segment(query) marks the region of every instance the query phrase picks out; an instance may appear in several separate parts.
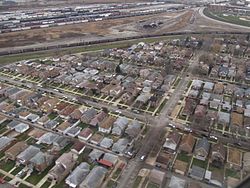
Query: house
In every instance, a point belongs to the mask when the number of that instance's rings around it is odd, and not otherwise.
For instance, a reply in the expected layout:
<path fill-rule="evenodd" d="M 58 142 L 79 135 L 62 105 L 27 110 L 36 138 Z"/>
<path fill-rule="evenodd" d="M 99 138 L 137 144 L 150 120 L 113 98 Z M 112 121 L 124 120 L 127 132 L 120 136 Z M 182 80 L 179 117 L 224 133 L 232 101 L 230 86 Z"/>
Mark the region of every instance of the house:
<path fill-rule="evenodd" d="M 74 111 L 75 109 L 76 111 L 77 107 L 76 105 L 69 105 L 67 106 L 62 110 L 59 112 L 58 113 L 61 118 L 68 119 L 70 118 L 70 116 Z M 75 118 L 76 116 L 76 120 L 78 118 L 80 119 L 82 114 L 81 113 L 81 111 L 79 111 L 77 112 L 71 116 Z M 78 114 L 79 112 L 80 114 Z"/>
<path fill-rule="evenodd" d="M 113 165 L 111 166 L 115 166 L 117 164 L 118 160 L 118 156 L 115 155 L 110 153 L 105 153 L 102 159 L 106 161 L 107 161 Z"/>
<path fill-rule="evenodd" d="M 197 119 L 203 119 L 205 117 L 206 113 L 206 107 L 202 105 L 197 105 L 194 113 L 194 117 Z"/>
<path fill-rule="evenodd" d="M 15 120 L 13 120 L 5 126 L 7 127 L 7 128 L 11 130 L 13 130 L 19 123 L 20 125 L 20 122 Z"/>
<path fill-rule="evenodd" d="M 214 83 L 210 82 L 205 82 L 203 88 L 204 91 L 208 92 L 212 92 L 214 87 Z"/>
<path fill-rule="evenodd" d="M 210 144 L 209 143 L 207 139 L 208 138 L 203 137 L 203 138 L 198 140 L 195 146 L 194 153 L 194 157 L 200 160 L 203 160 L 204 161 L 207 157 L 209 153 Z"/>
<path fill-rule="evenodd" d="M 7 150 L 6 149 L 5 154 L 6 158 L 14 161 L 16 160 L 16 156 L 26 149 L 29 146 L 25 143 L 27 142 L 21 141 L 19 142 L 18 142 L 12 146 Z"/>
<path fill-rule="evenodd" d="M 173 155 L 174 154 L 168 153 L 161 151 L 158 155 L 156 159 L 155 166 L 158 167 L 165 169 L 168 169 L 172 161 Z"/>
<path fill-rule="evenodd" d="M 100 125 L 102 121 L 106 118 L 108 114 L 106 112 L 102 111 L 96 115 L 90 122 L 89 124 L 95 127 Z"/>
<path fill-rule="evenodd" d="M 191 177 L 197 180 L 201 180 L 199 181 L 203 180 L 203 179 L 205 175 L 205 171 L 206 171 L 205 169 L 198 166 L 193 165 L 189 174 L 190 176 Z"/>
<path fill-rule="evenodd" d="M 131 121 L 133 122 L 130 122 L 125 131 L 125 132 L 129 137 L 133 139 L 133 138 L 138 137 L 136 136 L 140 133 L 141 129 L 141 126 L 139 122 L 135 120 Z"/>
<path fill-rule="evenodd" d="M 58 132 L 63 134 L 68 128 L 72 126 L 72 124 L 70 122 L 66 121 L 65 121 L 56 127 L 56 131 L 58 131 Z"/>
<path fill-rule="evenodd" d="M 224 126 L 228 126 L 230 122 L 230 114 L 225 112 L 220 111 L 219 113 L 218 111 L 218 124 L 220 124 Z"/>
<path fill-rule="evenodd" d="M 173 175 L 171 178 L 170 182 L 168 186 L 170 188 L 185 188 L 186 186 L 186 181 L 185 180 Z"/>
<path fill-rule="evenodd" d="M 102 141 L 101 141 L 99 145 L 102 147 L 107 149 L 111 148 L 113 144 L 113 140 L 110 138 L 104 137 Z"/>
<path fill-rule="evenodd" d="M 176 151 L 176 149 L 180 141 L 181 137 L 181 135 L 177 132 L 173 132 L 169 134 L 165 141 L 165 142 L 163 146 L 164 149 L 172 152 Z"/>
<path fill-rule="evenodd" d="M 45 122 L 43 126 L 48 129 L 55 129 L 56 127 L 56 126 L 60 123 L 54 120 L 50 120 L 46 122 L 46 124 Z"/>
<path fill-rule="evenodd" d="M 76 154 L 79 155 L 83 152 L 86 147 L 85 143 L 78 141 L 76 141 L 71 149 L 71 152 Z"/>
<path fill-rule="evenodd" d="M 240 170 L 242 166 L 242 152 L 236 148 L 228 148 L 227 153 L 227 162 L 230 168 L 232 168 L 236 170 Z"/>
<path fill-rule="evenodd" d="M 243 126 L 243 115 L 235 112 L 232 112 L 231 115 L 231 125 L 241 127 Z"/>
<path fill-rule="evenodd" d="M 202 85 L 203 85 L 203 81 L 199 80 L 193 80 L 192 85 L 192 89 L 198 90 L 201 89 Z"/>
<path fill-rule="evenodd" d="M 102 185 L 102 181 L 103 182 L 108 171 L 106 168 L 99 166 L 97 166 L 93 168 L 84 180 L 80 185 L 79 187 L 88 188 L 98 188 Z"/>
<path fill-rule="evenodd" d="M 90 139 L 93 134 L 93 132 L 90 128 L 86 127 L 88 128 L 84 128 L 78 135 L 78 138 L 84 141 L 86 141 Z"/>
<path fill-rule="evenodd" d="M 224 163 L 226 159 L 226 149 L 222 143 L 218 142 L 218 143 L 212 145 L 211 150 L 211 155 L 210 159 L 212 163 L 213 166 L 218 167 L 218 168 L 223 167 Z"/>
<path fill-rule="evenodd" d="M 99 124 L 98 131 L 105 133 L 109 133 L 108 134 L 111 132 L 113 123 L 115 122 L 116 118 L 111 116 L 107 117 L 100 125 Z"/>
<path fill-rule="evenodd" d="M 104 153 L 104 152 L 101 151 L 96 149 L 93 149 L 89 154 L 88 156 L 91 162 L 95 162 L 100 160 Z"/>
<path fill-rule="evenodd" d="M 149 177 L 149 181 L 158 185 L 161 186 L 165 177 L 165 172 L 159 171 L 161 170 L 153 169 L 150 171 Z"/>
<path fill-rule="evenodd" d="M 43 125 L 49 121 L 50 120 L 48 116 L 44 116 L 39 119 L 37 121 L 38 124 Z"/>
<path fill-rule="evenodd" d="M 26 165 L 30 162 L 30 158 L 31 160 L 36 154 L 40 152 L 40 149 L 32 145 L 29 146 L 29 147 L 24 150 L 19 154 L 18 154 L 16 158 L 17 162 L 21 164 Z"/>
<path fill-rule="evenodd" d="M 243 99 L 245 91 L 243 90 L 245 89 L 239 88 L 235 88 L 234 95 L 236 98 L 237 99 Z"/>
<path fill-rule="evenodd" d="M 80 127 L 68 127 L 70 128 L 66 129 L 64 133 L 69 136 L 74 137 L 75 137 L 80 133 L 81 129 Z"/>
<path fill-rule="evenodd" d="M 29 116 L 28 114 L 27 120 L 32 121 L 30 122 L 34 123 L 40 118 L 39 115 L 34 114 L 30 114 Z"/>
<path fill-rule="evenodd" d="M 30 159 L 30 163 L 38 172 L 42 172 L 43 171 L 52 164 L 54 157 L 54 156 L 47 153 L 41 152 L 41 151 L 39 152 L 34 156 Z"/>
<path fill-rule="evenodd" d="M 55 162 L 55 166 L 49 171 L 48 175 L 48 179 L 52 181 L 59 182 L 63 180 L 70 172 L 73 168 L 75 166 L 77 157 L 74 153 L 70 152 L 69 152 L 61 155 Z"/>
<path fill-rule="evenodd" d="M 49 145 L 53 144 L 53 143 L 58 136 L 57 134 L 50 132 L 48 132 L 44 134 L 38 139 L 37 144 L 41 144 L 41 143 Z"/>
<path fill-rule="evenodd" d="M 117 136 L 121 136 L 125 130 L 129 122 L 127 118 L 125 117 L 118 117 L 116 121 L 115 121 L 113 125 L 112 134 Z"/>
<path fill-rule="evenodd" d="M 88 123 L 96 116 L 97 112 L 94 108 L 89 108 L 91 109 L 88 109 L 84 112 L 82 118 L 81 116 L 81 121 L 84 123 Z"/>
<path fill-rule="evenodd" d="M 57 147 L 58 149 L 59 147 L 59 150 L 65 147 L 70 143 L 70 139 L 64 136 L 58 136 L 54 139 L 53 140 L 53 146 Z"/>
<path fill-rule="evenodd" d="M 192 153 L 195 143 L 195 139 L 191 133 L 188 134 L 183 136 L 183 137 L 180 144 L 179 149 L 184 152 L 186 153 L 190 153 L 188 154 Z"/>
<path fill-rule="evenodd" d="M 197 104 L 197 100 L 193 99 L 194 98 L 187 97 L 185 100 L 185 105 L 183 110 L 182 113 L 183 116 L 188 116 L 192 114 L 193 114 L 193 113 L 195 109 Z"/>
<path fill-rule="evenodd" d="M 214 88 L 213 93 L 218 94 L 223 94 L 224 88 L 224 87 L 223 83 L 218 82 L 218 83 L 215 84 Z"/>
<path fill-rule="evenodd" d="M 0 152 L 2 150 L 11 144 L 14 139 L 12 138 L 10 138 L 6 136 L 1 136 L 0 139 Z"/>
<path fill-rule="evenodd" d="M 27 124 L 22 123 L 18 124 L 17 126 L 15 126 L 14 130 L 19 133 L 23 133 L 29 129 L 29 125 Z"/>
<path fill-rule="evenodd" d="M 104 136 L 98 133 L 96 133 L 91 137 L 90 142 L 91 143 L 96 145 L 100 144 L 100 143 L 102 140 Z"/>
<path fill-rule="evenodd" d="M 83 109 L 77 109 L 79 108 L 75 109 L 77 107 L 73 106 L 75 107 L 70 107 L 74 109 L 74 111 L 68 116 L 66 117 L 69 117 L 74 120 L 80 120 L 83 114 Z"/>
<path fill-rule="evenodd" d="M 185 175 L 187 171 L 188 167 L 188 163 L 180 160 L 176 160 L 173 167 L 174 172 L 182 175 Z"/>
<path fill-rule="evenodd" d="M 65 182 L 67 185 L 73 188 L 75 188 L 79 186 L 82 181 L 86 178 L 90 171 L 90 165 L 88 163 L 84 162 L 80 163 L 80 165 L 76 167 L 66 179 Z"/>
<path fill-rule="evenodd" d="M 209 183 L 219 187 L 222 187 L 223 185 L 224 180 L 224 176 L 220 171 L 214 170 L 212 171 L 206 170 L 205 177 L 205 181 L 206 179 Z"/>
<path fill-rule="evenodd" d="M 112 151 L 119 154 L 124 153 L 127 148 L 129 141 L 128 139 L 124 138 L 120 138 L 118 141 L 113 144 Z"/>

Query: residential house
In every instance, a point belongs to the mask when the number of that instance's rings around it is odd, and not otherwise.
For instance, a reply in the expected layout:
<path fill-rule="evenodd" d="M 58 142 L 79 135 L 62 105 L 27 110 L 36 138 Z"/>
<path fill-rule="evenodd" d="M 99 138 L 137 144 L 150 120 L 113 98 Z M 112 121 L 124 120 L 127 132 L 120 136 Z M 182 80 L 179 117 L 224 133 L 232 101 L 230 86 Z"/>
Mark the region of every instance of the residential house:
<path fill-rule="evenodd" d="M 49 145 L 53 144 L 53 143 L 57 137 L 60 137 L 56 134 L 51 132 L 48 132 L 44 134 L 38 139 L 37 144 L 41 144 L 41 143 Z"/>
<path fill-rule="evenodd" d="M 94 108 L 89 108 L 91 109 L 88 109 L 84 112 L 82 118 L 81 116 L 81 121 L 84 123 L 88 123 L 96 116 L 97 112 Z"/>
<path fill-rule="evenodd" d="M 250 152 L 246 152 L 245 154 L 244 152 L 243 161 L 243 166 L 244 172 L 245 170 L 248 174 L 250 171 Z"/>
<path fill-rule="evenodd" d="M 200 90 L 203 84 L 203 81 L 199 80 L 193 80 L 192 85 L 192 89 L 199 90 Z"/>
<path fill-rule="evenodd" d="M 203 180 L 203 179 L 205 175 L 205 171 L 206 171 L 205 169 L 198 166 L 193 165 L 189 174 L 190 176 L 191 177 L 195 179 L 200 181 Z"/>
<path fill-rule="evenodd" d="M 197 104 L 197 100 L 196 100 L 192 98 L 187 97 L 185 100 L 185 105 L 183 110 L 182 113 L 183 116 L 188 116 L 192 114 L 193 114 L 193 113 L 195 109 Z"/>
<path fill-rule="evenodd" d="M 102 147 L 107 149 L 111 148 L 113 144 L 113 140 L 110 138 L 104 137 L 102 141 L 101 141 L 99 145 Z"/>
<path fill-rule="evenodd" d="M 19 154 L 17 155 L 16 159 L 18 163 L 25 165 L 27 165 L 30 161 L 36 154 L 40 152 L 40 149 L 32 145 L 29 146 L 29 147 L 24 150 Z"/>
<path fill-rule="evenodd" d="M 80 133 L 81 129 L 82 128 L 78 127 L 74 126 L 76 127 L 69 127 L 69 128 L 65 130 L 64 134 L 69 135 L 67 136 L 75 137 Z"/>
<path fill-rule="evenodd" d="M 26 149 L 29 146 L 25 143 L 27 142 L 21 141 L 19 142 L 18 142 L 12 146 L 7 150 L 6 149 L 5 154 L 6 158 L 14 161 L 16 160 L 16 156 Z"/>
<path fill-rule="evenodd" d="M 108 171 L 106 168 L 99 166 L 97 166 L 93 168 L 84 180 L 80 185 L 80 187 L 89 188 L 98 188 L 102 185 L 102 181 L 103 182 Z"/>
<path fill-rule="evenodd" d="M 157 157 L 156 159 L 155 166 L 158 167 L 162 168 L 163 169 L 167 169 L 169 168 L 172 161 L 173 155 L 172 153 L 168 153 L 161 151 L 160 152 Z"/>
<path fill-rule="evenodd" d="M 208 138 L 203 137 L 203 138 L 198 140 L 195 146 L 194 153 L 194 157 L 200 160 L 203 160 L 204 161 L 207 157 L 209 153 L 210 144 L 209 143 L 207 139 Z"/>
<path fill-rule="evenodd" d="M 90 139 L 93 134 L 93 132 L 90 128 L 86 127 L 88 128 L 84 128 L 78 135 L 78 138 L 84 141 L 86 141 Z"/>
<path fill-rule="evenodd" d="M 120 154 L 124 153 L 127 148 L 129 141 L 128 139 L 124 138 L 120 138 L 118 141 L 113 144 L 112 151 L 116 153 Z"/>
<path fill-rule="evenodd" d="M 218 83 L 215 84 L 214 88 L 213 93 L 221 95 L 222 93 L 223 95 L 224 87 L 223 83 L 218 82 Z"/>
<path fill-rule="evenodd" d="M 173 132 L 169 134 L 165 141 L 165 142 L 163 146 L 164 149 L 172 152 L 176 151 L 176 149 L 180 141 L 181 137 L 181 135 L 177 132 Z"/>
<path fill-rule="evenodd" d="M 228 126 L 230 122 L 230 114 L 225 112 L 220 111 L 219 113 L 218 111 L 218 124 L 225 125 L 223 126 Z"/>
<path fill-rule="evenodd" d="M 226 149 L 222 143 L 220 142 L 217 143 L 212 145 L 211 150 L 211 155 L 210 159 L 212 163 L 213 166 L 220 168 L 224 166 L 224 163 L 226 159 Z"/>
<path fill-rule="evenodd" d="M 75 188 L 79 186 L 82 181 L 86 178 L 90 171 L 90 165 L 88 163 L 84 162 L 80 163 L 80 165 L 76 167 L 66 179 L 65 182 L 67 185 L 73 188 Z"/>
<path fill-rule="evenodd" d="M 113 135 L 121 136 L 124 132 L 129 122 L 127 118 L 125 117 L 118 117 L 120 118 L 116 118 L 118 119 L 114 122 L 112 132 Z"/>
<path fill-rule="evenodd" d="M 17 126 L 15 126 L 14 130 L 19 133 L 23 133 L 29 129 L 29 125 L 27 124 L 22 123 L 18 124 Z"/>
<path fill-rule="evenodd" d="M 95 162 L 99 161 L 104 154 L 105 153 L 101 151 L 96 149 L 93 149 L 89 154 L 88 156 L 91 162 Z"/>
<path fill-rule="evenodd" d="M 6 136 L 1 136 L 0 139 L 0 152 L 2 150 L 11 144 L 14 139 Z"/>
<path fill-rule="evenodd" d="M 106 112 L 102 111 L 100 112 L 91 120 L 89 124 L 95 127 L 100 125 L 102 121 L 106 118 L 108 114 Z"/>
<path fill-rule="evenodd" d="M 46 153 L 39 151 L 41 152 L 39 152 L 34 156 L 30 159 L 30 163 L 38 172 L 42 172 L 43 171 L 52 164 L 54 157 L 54 156 L 49 154 L 45 152 Z"/>
<path fill-rule="evenodd" d="M 186 162 L 180 160 L 176 160 L 173 167 L 175 173 L 182 174 L 180 175 L 185 175 L 189 166 L 187 165 L 190 165 Z"/>
<path fill-rule="evenodd" d="M 48 174 L 48 178 L 49 180 L 57 182 L 61 182 L 70 172 L 73 168 L 75 166 L 77 157 L 74 153 L 70 152 L 69 152 L 61 155 L 55 162 L 55 166 L 50 170 Z"/>
<path fill-rule="evenodd" d="M 186 181 L 185 180 L 180 178 L 176 176 L 172 176 L 170 182 L 168 186 L 170 188 L 185 188 L 186 186 Z"/>
<path fill-rule="evenodd" d="M 153 169 L 150 171 L 149 177 L 149 181 L 160 186 L 161 186 L 165 177 L 165 172 L 159 171 L 161 170 Z"/>
<path fill-rule="evenodd" d="M 208 92 L 212 92 L 214 87 L 214 83 L 210 82 L 205 82 L 203 88 L 204 91 Z"/>
<path fill-rule="evenodd" d="M 100 143 L 102 140 L 104 136 L 98 133 L 96 133 L 91 137 L 90 142 L 91 143 L 96 145 L 100 144 Z"/>
<path fill-rule="evenodd" d="M 206 107 L 202 105 L 197 105 L 194 113 L 194 117 L 197 119 L 203 119 L 205 117 L 206 113 Z"/>
<path fill-rule="evenodd" d="M 133 122 L 130 122 L 125 131 L 126 134 L 131 138 L 132 138 L 132 139 L 137 137 L 141 130 L 141 126 L 139 122 L 135 120 L 131 121 Z"/>
<path fill-rule="evenodd" d="M 86 147 L 85 143 L 78 141 L 76 141 L 71 149 L 71 152 L 76 154 L 79 155 L 83 152 Z"/>
<path fill-rule="evenodd" d="M 190 153 L 188 154 L 192 153 L 195 143 L 195 139 L 191 133 L 188 134 L 183 136 L 183 137 L 180 144 L 179 149 L 184 152 L 186 153 Z"/>
<path fill-rule="evenodd" d="M 109 133 L 108 134 L 111 132 L 113 123 L 115 122 L 116 118 L 111 116 L 107 117 L 100 125 L 99 124 L 98 131 L 105 133 Z"/>
<path fill-rule="evenodd" d="M 116 165 L 117 164 L 119 160 L 117 159 L 119 159 L 118 156 L 115 155 L 110 153 L 105 153 L 102 159 L 105 161 L 109 162 L 110 164 L 111 162 L 112 167 Z"/>
<path fill-rule="evenodd" d="M 65 121 L 56 127 L 56 131 L 58 131 L 60 133 L 64 133 L 68 128 L 72 126 L 72 124 L 70 122 L 66 121 Z"/>
<path fill-rule="evenodd" d="M 231 115 L 231 125 L 241 127 L 243 126 L 243 115 L 235 112 L 232 112 Z"/>

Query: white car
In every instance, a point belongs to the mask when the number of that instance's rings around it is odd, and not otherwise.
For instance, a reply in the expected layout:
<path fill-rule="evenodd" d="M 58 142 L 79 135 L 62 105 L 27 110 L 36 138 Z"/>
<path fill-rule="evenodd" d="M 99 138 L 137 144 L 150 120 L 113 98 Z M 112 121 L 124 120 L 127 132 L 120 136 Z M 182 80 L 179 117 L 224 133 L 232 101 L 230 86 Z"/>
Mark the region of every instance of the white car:
<path fill-rule="evenodd" d="M 168 126 L 172 128 L 176 128 L 176 126 L 171 123 L 170 122 Z"/>
<path fill-rule="evenodd" d="M 140 158 L 140 160 L 144 161 L 146 157 L 146 155 L 142 155 Z"/>
<path fill-rule="evenodd" d="M 219 139 L 215 136 L 211 135 L 210 138 L 215 140 Z"/>

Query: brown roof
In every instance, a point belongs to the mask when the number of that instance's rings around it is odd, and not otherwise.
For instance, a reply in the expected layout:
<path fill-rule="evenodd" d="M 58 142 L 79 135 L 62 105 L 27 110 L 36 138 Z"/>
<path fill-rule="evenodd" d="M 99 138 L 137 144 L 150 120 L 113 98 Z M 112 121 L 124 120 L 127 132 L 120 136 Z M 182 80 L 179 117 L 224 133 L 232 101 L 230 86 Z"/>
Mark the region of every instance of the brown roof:
<path fill-rule="evenodd" d="M 224 85 L 221 83 L 216 83 L 214 87 L 214 93 L 218 94 L 222 94 L 224 89 Z"/>
<path fill-rule="evenodd" d="M 28 147 L 29 146 L 25 143 L 27 142 L 21 141 L 19 142 L 18 142 L 7 150 L 4 152 L 12 155 L 12 156 L 16 156 Z"/>
<path fill-rule="evenodd" d="M 243 127 L 243 115 L 235 112 L 233 112 L 232 111 L 231 116 L 232 125 L 236 125 L 241 127 L 242 125 Z"/>
<path fill-rule="evenodd" d="M 96 133 L 91 137 L 91 141 L 94 142 L 100 143 L 104 136 L 98 133 Z"/>
<path fill-rule="evenodd" d="M 60 131 L 63 131 L 67 129 L 71 124 L 67 121 L 66 121 L 62 123 L 56 128 L 56 129 Z"/>
<path fill-rule="evenodd" d="M 80 152 L 85 146 L 86 145 L 82 142 L 78 141 L 76 141 L 73 146 L 72 149 L 73 150 L 74 150 L 78 152 Z"/>
<path fill-rule="evenodd" d="M 191 153 L 195 144 L 195 139 L 190 132 L 188 135 L 184 135 L 180 144 L 180 150 L 184 151 L 188 153 Z"/>
<path fill-rule="evenodd" d="M 169 163 L 172 158 L 173 155 L 169 153 L 161 152 L 160 152 L 156 159 L 157 164 L 158 163 L 165 164 L 165 165 Z"/>
<path fill-rule="evenodd" d="M 115 117 L 110 116 L 108 117 L 98 126 L 104 129 L 109 129 L 111 126 L 112 128 L 112 126 L 116 119 Z"/>
<path fill-rule="evenodd" d="M 25 117 L 29 115 L 31 113 L 28 111 L 21 111 L 19 114 L 19 116 Z"/>
<path fill-rule="evenodd" d="M 80 132 L 78 136 L 86 138 L 90 135 L 94 133 L 93 132 L 90 128 L 86 128 L 84 129 Z"/>
<path fill-rule="evenodd" d="M 222 158 L 223 156 L 224 160 L 226 156 L 226 149 L 224 145 L 220 142 L 217 143 L 212 145 L 211 152 L 213 154 L 215 152 L 220 154 Z"/>
<path fill-rule="evenodd" d="M 60 102 L 59 105 L 58 103 L 54 109 L 56 111 L 60 111 L 67 107 L 69 104 L 64 102 Z"/>
<path fill-rule="evenodd" d="M 179 142 L 181 138 L 181 136 L 177 131 L 175 132 L 171 132 L 168 136 L 167 138 L 172 141 L 178 145 Z"/>
<path fill-rule="evenodd" d="M 83 114 L 81 110 L 79 109 L 75 109 L 70 115 L 71 118 L 73 119 L 77 119 L 77 120 L 81 119 L 82 114 Z"/>
<path fill-rule="evenodd" d="M 45 131 L 40 129 L 34 128 L 33 130 L 28 133 L 28 135 L 34 138 L 38 139 L 39 138 L 47 132 Z"/>
<path fill-rule="evenodd" d="M 69 105 L 57 114 L 60 114 L 58 115 L 68 116 L 78 107 L 75 105 Z"/>

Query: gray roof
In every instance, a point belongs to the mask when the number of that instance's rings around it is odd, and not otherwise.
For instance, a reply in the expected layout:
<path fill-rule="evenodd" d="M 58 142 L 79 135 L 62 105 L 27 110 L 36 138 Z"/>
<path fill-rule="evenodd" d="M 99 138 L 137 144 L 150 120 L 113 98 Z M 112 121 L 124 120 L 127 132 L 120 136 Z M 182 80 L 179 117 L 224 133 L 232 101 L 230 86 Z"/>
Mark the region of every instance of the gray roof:
<path fill-rule="evenodd" d="M 106 148 L 110 148 L 113 144 L 113 140 L 109 138 L 106 137 L 104 138 L 103 139 L 100 143 L 100 146 Z"/>
<path fill-rule="evenodd" d="M 195 147 L 195 151 L 201 149 L 199 148 L 203 148 L 208 154 L 210 145 L 209 143 L 207 139 L 208 138 L 203 137 L 203 138 L 198 140 Z"/>
<path fill-rule="evenodd" d="M 90 165 L 88 163 L 84 162 L 83 162 L 78 166 L 74 169 L 74 171 L 65 179 L 67 180 L 65 180 L 68 185 L 72 184 L 77 186 L 85 179 L 88 174 L 90 170 Z"/>
<path fill-rule="evenodd" d="M 23 163 L 27 162 L 38 153 L 40 152 L 40 149 L 34 146 L 31 145 L 27 148 L 17 156 L 17 159 L 21 160 L 22 164 Z"/>
<path fill-rule="evenodd" d="M 172 176 L 168 187 L 171 188 L 184 188 L 186 183 L 186 181 L 185 180 L 175 176 Z"/>
<path fill-rule="evenodd" d="M 129 142 L 129 140 L 125 138 L 122 138 L 120 139 L 113 145 L 112 150 L 113 152 L 122 153 L 126 150 L 127 146 L 127 145 Z"/>
<path fill-rule="evenodd" d="M 205 169 L 198 166 L 193 165 L 190 173 L 191 175 L 192 176 L 199 179 L 203 179 L 203 178 L 205 174 Z"/>
<path fill-rule="evenodd" d="M 214 83 L 210 82 L 205 82 L 204 87 L 203 88 L 208 90 L 212 90 L 214 86 Z"/>
<path fill-rule="evenodd" d="M 94 150 L 90 153 L 89 154 L 89 158 L 93 161 L 101 159 L 99 158 L 105 153 L 101 151 L 96 149 L 92 149 Z"/>
<path fill-rule="evenodd" d="M 51 121 L 46 122 L 44 125 L 45 128 L 52 129 L 56 127 L 56 126 L 60 123 L 54 120 L 49 120 Z"/>
<path fill-rule="evenodd" d="M 218 111 L 218 118 L 219 116 L 218 120 L 219 122 L 224 123 L 229 123 L 230 121 L 230 114 L 225 112 L 220 111 L 219 113 Z"/>
<path fill-rule="evenodd" d="M 53 141 L 53 145 L 61 147 L 65 147 L 70 141 L 69 138 L 68 138 L 64 136 L 57 136 Z"/>
<path fill-rule="evenodd" d="M 20 122 L 15 120 L 11 121 L 11 122 L 7 124 L 7 127 L 10 129 L 14 129 L 19 123 L 20 125 Z"/>
<path fill-rule="evenodd" d="M 0 137 L 0 150 L 4 149 L 4 148 L 10 144 L 13 139 L 14 138 L 8 138 L 10 137 L 2 136 L 4 137 Z"/>
<path fill-rule="evenodd" d="M 78 134 L 81 130 L 81 128 L 79 127 L 72 127 L 68 129 L 66 133 L 70 135 L 73 135 L 74 136 Z"/>
<path fill-rule="evenodd" d="M 40 143 L 44 143 L 49 145 L 53 143 L 58 136 L 59 135 L 49 132 L 46 133 L 40 137 L 37 143 L 40 144 Z"/>
<path fill-rule="evenodd" d="M 99 188 L 101 185 L 104 179 L 106 174 L 109 171 L 103 167 L 99 166 L 97 166 L 93 168 L 84 181 L 80 184 L 80 188 Z"/>
<path fill-rule="evenodd" d="M 29 129 L 29 125 L 27 124 L 21 123 L 16 126 L 14 127 L 16 128 L 14 128 L 16 132 L 21 133 L 22 133 Z"/>
<path fill-rule="evenodd" d="M 116 162 L 118 161 L 118 156 L 115 155 L 110 153 L 105 153 L 103 157 L 103 159 L 112 163 L 113 165 L 117 163 Z"/>
<path fill-rule="evenodd" d="M 32 114 L 28 115 L 27 119 L 31 121 L 35 120 L 36 119 L 41 118 L 36 114 Z"/>
<path fill-rule="evenodd" d="M 30 159 L 30 163 L 31 162 L 37 165 L 38 165 L 42 164 L 47 163 L 47 165 L 51 164 L 53 160 L 54 156 L 47 154 L 49 153 L 40 152 L 42 151 L 38 152 L 35 156 Z"/>
<path fill-rule="evenodd" d="M 120 136 L 123 132 L 127 126 L 129 122 L 127 118 L 125 117 L 120 117 L 114 122 L 113 126 L 112 133 L 113 134 Z"/>

